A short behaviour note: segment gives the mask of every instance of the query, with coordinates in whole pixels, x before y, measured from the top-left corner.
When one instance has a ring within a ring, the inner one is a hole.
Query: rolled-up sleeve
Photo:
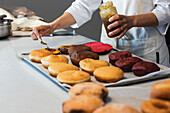
[[[156,0],[154,1],[155,7],[152,12],[154,13],[158,20],[159,24],[157,27],[157,28],[160,32],[161,34],[165,35],[168,28],[170,24],[170,0]]]
[[[94,11],[97,10],[102,1],[103,0],[75,0],[72,4],[65,12],[67,12],[71,14],[74,18],[76,20],[76,24],[75,24],[70,27],[76,28],[80,27],[82,25],[86,22],[90,20]]]

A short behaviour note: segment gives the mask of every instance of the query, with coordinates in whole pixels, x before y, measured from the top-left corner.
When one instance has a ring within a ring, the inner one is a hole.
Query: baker
[[[116,27],[118,28],[110,31],[107,36],[105,29],[102,26],[101,42],[107,43],[112,45],[112,46],[122,50],[130,51],[134,54],[154,62],[159,58],[159,63],[166,66],[170,66],[169,61],[169,55],[167,46],[165,40],[165,35],[170,23],[170,0],[111,0],[117,9],[118,14],[114,16],[110,17],[109,21],[112,23],[108,27],[108,29],[112,29]],[[41,37],[45,35],[50,34],[54,32],[54,30],[64,28],[70,26],[74,28],[78,28],[79,27],[91,19],[93,13],[99,6],[102,2],[102,0],[75,0],[69,8],[58,18],[52,22],[48,25],[36,27],[33,29],[32,36],[35,41],[37,37]],[[117,35],[115,34],[120,34],[113,38],[107,38]],[[107,2],[109,0],[103,0],[103,2]],[[35,32],[36,36],[34,34]]]

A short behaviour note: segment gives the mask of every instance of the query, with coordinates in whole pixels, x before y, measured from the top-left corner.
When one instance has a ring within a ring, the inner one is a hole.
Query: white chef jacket
[[[168,48],[167,48],[164,35],[165,35],[167,30],[170,23],[170,0],[103,0],[104,1],[104,2],[109,1],[113,1],[113,3],[117,9],[118,14],[129,15],[134,15],[147,13],[152,12],[155,14],[159,22],[159,26],[155,27],[134,27],[129,30],[122,38],[117,41],[116,39],[112,38],[108,38],[105,30],[103,26],[102,27],[101,42],[107,43],[122,50],[125,50],[130,51],[134,54],[142,57],[152,61],[156,61],[156,51],[157,53],[158,51],[159,55],[160,64],[164,65],[169,66],[169,57]],[[74,28],[76,28],[82,25],[86,22],[91,19],[93,12],[98,8],[102,1],[102,0],[79,0],[75,0],[72,4],[72,5],[65,11],[70,13],[75,18],[76,22],[77,23],[71,26]]]

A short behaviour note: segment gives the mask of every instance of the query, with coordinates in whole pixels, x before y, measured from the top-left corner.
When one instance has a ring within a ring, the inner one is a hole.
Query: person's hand
[[[54,31],[55,30],[51,27],[50,23],[49,25],[43,25],[33,28],[33,30],[31,34],[32,39],[35,40],[39,40],[37,39],[43,36],[52,34]]]
[[[109,37],[113,37],[117,39],[119,39],[124,36],[125,33],[131,28],[132,28],[133,24],[133,18],[132,16],[118,15],[119,14],[115,15],[109,18],[109,22],[112,23],[107,27],[110,31],[108,34]]]

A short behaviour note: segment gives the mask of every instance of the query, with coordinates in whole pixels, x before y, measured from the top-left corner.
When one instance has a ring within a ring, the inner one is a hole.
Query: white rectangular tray
[[[137,83],[149,80],[160,78],[166,77],[170,75],[170,68],[168,68],[164,66],[158,64],[159,68],[160,66],[160,71],[154,72],[141,77],[139,77],[135,76],[132,72],[125,72],[124,74],[124,78],[121,80],[117,82],[113,83],[103,83],[96,80],[94,76],[91,76],[91,81],[92,81],[103,84],[104,86],[108,87],[112,87],[117,86],[126,85],[134,83]],[[72,87],[71,86],[66,84],[62,84],[55,79],[54,77],[50,76],[50,75],[47,69],[42,66],[41,63],[37,63],[30,61],[28,55],[21,55],[22,60],[29,64],[29,65],[33,67],[37,70],[43,75],[57,85],[66,91],[68,91],[68,88]],[[100,60],[104,60],[109,62],[108,54],[106,55],[100,55],[99,58]],[[64,55],[69,59],[71,59],[69,57],[68,55]],[[70,63],[72,62],[69,60],[69,64]]]

